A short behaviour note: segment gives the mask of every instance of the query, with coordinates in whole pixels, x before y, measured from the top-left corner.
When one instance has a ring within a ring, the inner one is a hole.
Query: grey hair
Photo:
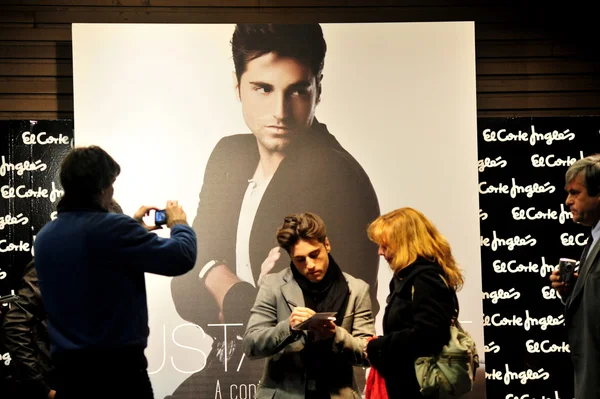
[[[600,192],[600,154],[594,154],[578,160],[569,167],[565,174],[565,183],[568,184],[574,180],[578,176],[582,174],[584,185],[586,187],[589,196],[597,196]]]

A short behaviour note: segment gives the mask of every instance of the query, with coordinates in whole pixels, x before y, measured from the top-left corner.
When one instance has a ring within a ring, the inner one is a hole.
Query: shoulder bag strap
[[[457,299],[456,292],[450,287],[445,278],[443,275],[438,273],[438,274],[444,283],[451,293],[452,298],[454,303],[454,314],[451,320],[452,325],[453,324],[458,323],[459,308],[459,304]],[[414,274],[414,271],[402,281],[404,285],[410,276],[411,278]],[[414,299],[414,285],[411,287],[412,291],[411,295],[412,293],[411,299]]]

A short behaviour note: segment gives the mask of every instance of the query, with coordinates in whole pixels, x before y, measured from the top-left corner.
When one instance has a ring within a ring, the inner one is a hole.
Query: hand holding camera
[[[572,259],[565,258],[561,258],[559,262],[559,272],[560,280],[566,284],[571,284],[574,279],[574,276],[577,269],[576,266],[577,261]]]
[[[578,267],[576,267],[577,261],[572,259],[565,258],[561,258],[557,269],[553,271],[550,277],[550,281],[552,282],[551,286],[556,289],[556,290],[561,297],[565,297],[569,294],[574,282],[578,276]]]
[[[165,225],[170,228],[175,224],[183,222],[187,223],[187,218],[185,213],[182,208],[178,203],[178,201],[174,201],[168,200],[165,209],[161,210],[152,206],[142,206],[132,217],[138,221],[149,231],[160,229]],[[149,225],[144,222],[143,217],[149,215],[152,210],[154,210],[154,225]]]
[[[178,201],[174,201],[168,200],[165,210],[166,216],[166,223],[169,228],[178,223],[182,222],[187,223],[187,218],[186,214],[183,209],[178,203]]]
[[[158,213],[158,208],[151,206],[141,206],[138,210],[133,216],[134,219],[138,221],[141,225],[149,231],[158,230],[156,229],[161,229],[161,225],[159,225],[155,223],[154,225],[150,225],[146,224],[143,220],[144,216],[148,216],[150,213],[150,211],[154,210]]]

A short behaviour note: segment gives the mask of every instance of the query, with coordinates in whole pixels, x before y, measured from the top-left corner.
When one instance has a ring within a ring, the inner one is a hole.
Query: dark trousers
[[[144,348],[138,347],[127,347],[123,348],[102,348],[104,349],[63,351],[53,355],[57,380],[56,391],[56,399],[94,399],[98,398],[125,399],[154,399],[153,393],[147,370],[147,361],[144,354]]]

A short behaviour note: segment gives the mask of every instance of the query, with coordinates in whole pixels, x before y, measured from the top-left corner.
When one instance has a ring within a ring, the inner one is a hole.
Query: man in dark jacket
[[[580,258],[579,270],[575,277],[575,282],[566,284],[561,279],[559,270],[553,271],[549,279],[565,305],[564,314],[570,352],[574,373],[574,397],[577,399],[600,398],[600,381],[597,377],[600,370],[600,319],[597,314],[600,303],[600,276],[598,272],[600,265],[600,154],[595,154],[578,160],[570,166],[565,174],[566,205],[570,208],[573,218],[573,222],[588,227],[590,231],[588,239]]]

